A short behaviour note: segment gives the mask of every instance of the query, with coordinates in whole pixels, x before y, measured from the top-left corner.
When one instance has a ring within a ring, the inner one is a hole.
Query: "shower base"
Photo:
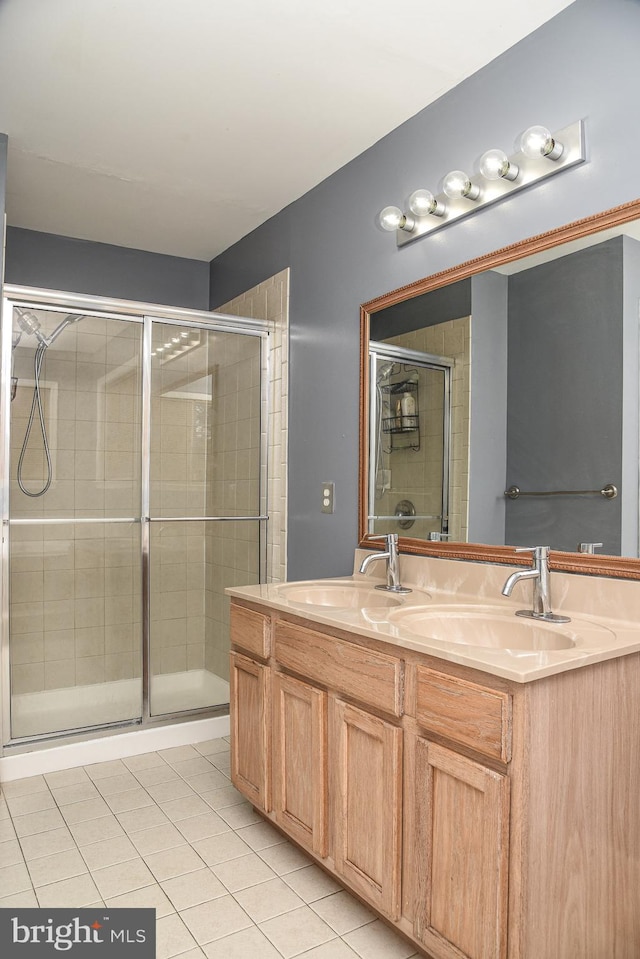
[[[28,737],[86,727],[122,722],[140,717],[142,696],[140,678],[91,685],[70,687],[13,695],[11,706],[12,739]],[[206,670],[191,670],[177,673],[162,674],[151,678],[151,715],[156,716],[206,707],[224,705],[229,702],[229,682]]]

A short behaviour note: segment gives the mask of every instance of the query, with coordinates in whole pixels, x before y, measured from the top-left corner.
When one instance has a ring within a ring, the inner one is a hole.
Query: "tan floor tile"
[[[311,861],[303,852],[288,842],[265,848],[259,851],[259,855],[270,867],[276,874],[281,876],[309,865]]]
[[[218,814],[234,829],[238,829],[248,825],[264,821],[262,816],[255,812],[249,803],[245,802],[240,804],[223,808],[217,810]]]
[[[342,890],[314,903],[312,907],[317,914],[341,936],[370,922],[375,920],[376,916],[346,891]]]
[[[154,804],[152,797],[142,788],[137,785],[137,788],[107,796],[106,801],[109,807],[115,814],[143,808],[150,806]],[[134,778],[133,782],[138,782]]]
[[[42,790],[38,792],[15,796],[7,796],[7,804],[12,817],[22,816],[48,809],[55,808],[55,801],[48,789],[46,791]]]
[[[16,831],[11,819],[9,818],[0,821],[0,842],[10,841],[16,839]]]
[[[194,792],[184,780],[177,775],[176,778],[171,780],[166,780],[156,784],[148,785],[145,787],[150,796],[158,803],[162,803],[185,797],[194,796]]]
[[[177,910],[181,911],[192,906],[218,898],[229,894],[223,884],[218,880],[210,869],[206,868],[164,880],[160,884]]]
[[[125,758],[123,762],[128,769],[135,772],[148,769],[155,767],[161,767],[166,765],[164,761],[157,752],[151,752]]]
[[[2,788],[5,799],[12,798],[19,796],[32,794],[40,791],[48,792],[48,787],[45,778],[41,775],[5,782],[2,783]]]
[[[415,948],[397,935],[380,920],[375,921],[347,934],[343,937],[349,946],[363,959],[408,959],[415,954]]]
[[[192,845],[204,861],[211,866],[249,854],[251,850],[235,833],[231,832],[203,840],[194,841]]]
[[[187,844],[151,854],[145,857],[145,861],[158,881],[171,878],[201,869],[204,863],[193,848]]]
[[[102,798],[96,798],[78,802],[62,807],[62,813],[68,824],[74,824],[100,818],[108,815],[112,812]]]
[[[218,739],[208,740],[194,744],[194,748],[200,753],[205,756],[211,756],[217,753],[229,754],[229,745],[227,741],[221,738],[216,738]]]
[[[92,875],[101,895],[104,899],[116,897],[155,882],[154,877],[142,859],[138,858],[126,862],[113,865],[93,871]]]
[[[139,854],[129,838],[123,835],[115,838],[110,838],[84,846],[82,850],[83,857],[90,871],[92,871],[129,860],[139,858]]]
[[[0,908],[38,908],[38,901],[35,892],[30,889],[0,899]]]
[[[130,834],[141,830],[150,828],[159,825],[163,825],[169,822],[168,818],[157,805],[150,806],[119,813],[118,818],[125,831]]]
[[[274,878],[234,893],[234,897],[255,923],[259,923],[288,911],[302,907],[304,903],[280,878]]]
[[[116,817],[110,814],[106,816],[84,822],[71,824],[69,828],[77,844],[81,847],[92,843],[114,838],[125,835],[124,830]]]
[[[205,792],[200,794],[204,801],[215,810],[243,803],[245,800],[242,794],[231,785]]]
[[[28,870],[24,862],[20,862],[15,864],[5,866],[0,869],[0,897],[5,897],[31,889],[32,885]]]
[[[198,758],[200,755],[196,749],[190,745],[183,745],[185,746],[172,747],[158,752],[162,759],[171,765],[180,762]]]
[[[179,959],[205,959],[205,954],[200,947],[196,946],[196,947],[190,950],[185,953],[180,954]]]
[[[325,872],[315,865],[310,865],[283,875],[283,880],[306,903],[314,902],[340,890],[341,886]]]
[[[82,908],[96,902],[100,902],[101,898],[93,880],[89,875],[82,875],[37,888],[37,896],[40,906],[44,908]]]
[[[194,758],[184,761],[173,762],[172,764],[177,773],[184,779],[197,776],[202,774],[211,773],[213,769],[211,762],[203,756],[198,756]]]
[[[214,873],[226,887],[232,893],[269,880],[275,878],[274,872],[254,853],[212,866]]]
[[[194,776],[185,777],[185,780],[197,793],[202,794],[219,788],[223,788],[229,785],[229,780],[223,773],[211,766],[208,771]]]
[[[304,959],[360,959],[357,953],[352,950],[342,939],[335,939],[310,950],[304,953]]]
[[[36,888],[84,874],[88,873],[87,866],[78,850],[74,848],[45,857],[29,860],[28,867],[32,882]]]
[[[199,944],[204,944],[222,938],[240,930],[251,926],[252,922],[231,896],[225,896],[184,910],[181,914],[183,920]]]
[[[27,861],[53,855],[57,853],[76,848],[76,843],[67,826],[23,838],[20,841],[24,857]]]
[[[76,767],[74,768],[61,770],[45,774],[44,777],[48,785],[51,789],[72,785],[77,785],[89,781],[89,779],[83,767]]]
[[[176,822],[184,819],[203,814],[208,811],[210,807],[198,796],[194,794],[193,795],[160,804],[160,808],[171,821]]]
[[[84,782],[52,787],[52,792],[56,802],[60,806],[83,801],[99,798],[100,795],[94,784],[86,777]]]
[[[192,817],[178,821],[177,827],[189,843],[195,840],[203,839],[230,831],[230,827],[213,811],[209,811],[198,816]]]
[[[336,938],[335,932],[325,923],[306,905],[298,909],[283,914],[260,924],[259,928],[286,959],[297,955],[332,939]]]
[[[112,907],[135,908],[156,908],[156,919],[175,913],[175,909],[158,883],[154,883],[129,892],[123,895],[109,898],[105,900],[107,905]]]
[[[250,927],[203,946],[204,954],[210,959],[252,959],[282,959],[281,955],[266,938],[258,928]]]
[[[286,842],[286,838],[277,830],[267,823],[263,821],[249,826],[238,829],[237,833],[252,849],[256,851]]]
[[[101,779],[119,775],[128,771],[122,760],[113,760],[111,761],[88,765],[84,767],[87,774],[94,781]]]
[[[167,823],[137,832],[131,833],[131,840],[143,858],[150,854],[182,845],[185,838],[181,832],[171,823]]]
[[[118,775],[97,779],[96,784],[97,788],[104,798],[138,788],[139,784],[135,776],[130,771],[126,770]]]
[[[156,924],[156,959],[171,959],[192,949],[196,946],[195,940],[180,917],[176,914],[159,919]]]
[[[19,841],[15,840],[9,840],[0,844],[0,868],[21,863],[25,860],[23,854]]]
[[[169,781],[176,780],[180,778],[173,768],[167,764],[163,760],[159,760],[162,764],[137,770],[133,770],[138,781],[146,788],[150,786]]]
[[[64,827],[65,823],[59,810],[57,809],[47,809],[39,812],[35,812],[28,815],[16,817],[13,820],[15,831],[19,838],[45,832],[49,830]]]
[[[4,797],[0,795],[0,821],[5,820],[10,818],[9,811]]]

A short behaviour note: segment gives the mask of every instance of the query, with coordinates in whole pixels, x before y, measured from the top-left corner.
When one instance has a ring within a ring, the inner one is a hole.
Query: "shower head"
[[[380,367],[377,374],[377,378],[376,382],[379,383],[387,377],[392,371],[395,364],[393,361],[387,363]]]
[[[19,326],[22,331],[28,335],[35,335],[41,345],[48,345],[47,339],[42,332],[40,322],[33,311],[16,308],[17,320]]]
[[[78,322],[84,318],[84,315],[80,314],[69,314],[54,330],[49,337],[45,339],[46,346],[49,347],[62,332],[65,328],[71,324]]]

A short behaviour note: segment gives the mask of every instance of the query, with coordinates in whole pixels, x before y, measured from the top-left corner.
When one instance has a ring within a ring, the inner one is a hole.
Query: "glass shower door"
[[[4,581],[8,590],[11,737],[32,737],[89,726],[129,721],[142,716],[142,649],[140,551],[140,493],[142,322],[56,310],[14,306],[12,311],[9,482],[9,569]]]
[[[155,716],[229,703],[228,640],[228,601],[223,592],[226,586],[260,582],[260,540],[265,520],[261,489],[262,418],[261,414],[262,336],[153,320],[151,344],[151,392],[148,554],[149,584],[150,716]]]

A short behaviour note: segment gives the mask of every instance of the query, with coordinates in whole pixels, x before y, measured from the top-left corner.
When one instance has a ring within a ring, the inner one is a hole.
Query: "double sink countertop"
[[[554,624],[516,616],[516,610],[530,608],[531,584],[519,586],[519,595],[504,600],[499,588],[511,571],[510,567],[403,556],[402,582],[412,590],[404,595],[375,588],[385,581],[377,576],[356,573],[349,577],[227,588],[229,596],[252,602],[329,627],[474,668],[513,681],[524,683],[598,662],[640,652],[640,583],[558,573],[552,574],[552,599],[557,592],[557,610],[570,617],[570,623]],[[368,551],[356,551],[356,570]]]

